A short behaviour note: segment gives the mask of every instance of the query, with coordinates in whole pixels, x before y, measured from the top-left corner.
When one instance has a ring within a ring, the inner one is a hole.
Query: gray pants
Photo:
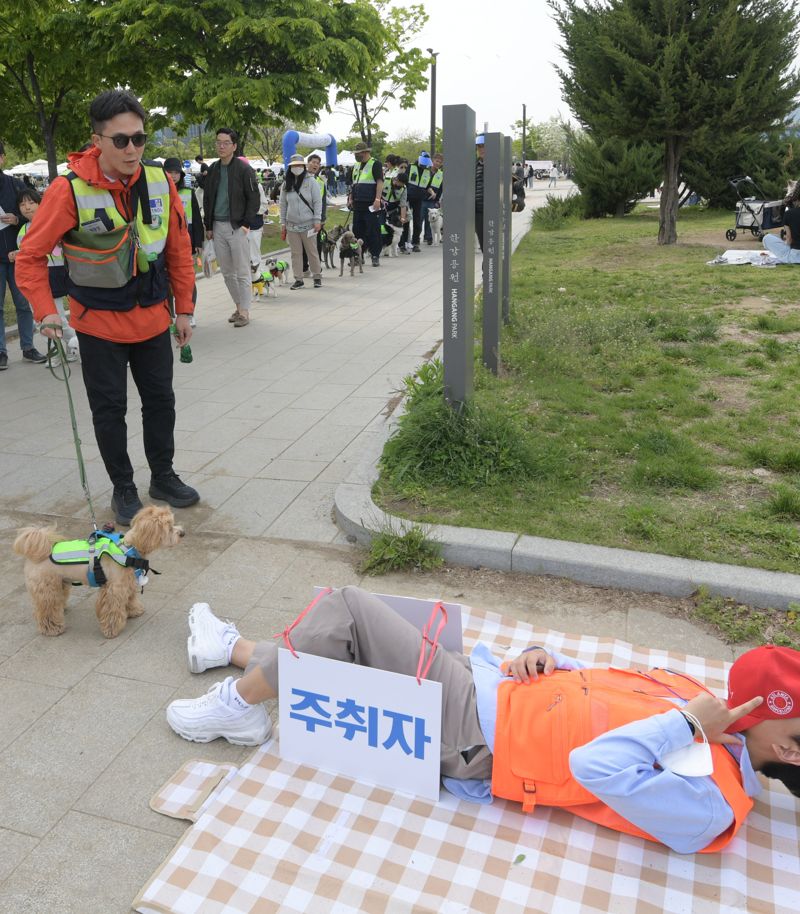
[[[250,248],[247,234],[241,229],[236,229],[228,222],[214,220],[213,225],[213,238],[215,254],[227,288],[238,310],[249,313],[252,295],[250,260]]]
[[[291,643],[297,651],[408,675],[415,675],[421,647],[421,635],[418,630],[375,596],[352,585],[324,596],[290,634]],[[441,770],[443,775],[456,778],[488,778],[491,774],[492,758],[479,725],[474,685],[469,660],[463,655],[446,651],[439,647],[427,677],[442,684]],[[283,640],[258,642],[246,672],[259,667],[272,689],[278,691],[278,652]],[[461,753],[469,749],[468,762]]]
[[[304,248],[308,259],[309,267],[314,279],[321,278],[321,266],[317,247],[318,239],[317,235],[309,236],[307,230],[295,231],[288,229],[287,238],[290,248],[293,274],[295,280],[303,280],[303,252]]]

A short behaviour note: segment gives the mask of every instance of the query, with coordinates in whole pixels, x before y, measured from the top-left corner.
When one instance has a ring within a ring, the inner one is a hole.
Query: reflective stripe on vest
[[[574,814],[609,828],[653,841],[657,840],[612,810],[577,782],[570,772],[569,755],[572,749],[585,745],[599,735],[631,722],[665,712],[675,707],[664,694],[677,694],[688,700],[705,690],[688,677],[662,670],[651,670],[647,675],[632,670],[591,669],[557,672],[526,684],[505,680],[498,689],[497,720],[491,789],[494,795],[522,803],[524,811],[531,811],[538,805],[565,808]],[[739,764],[722,745],[711,745],[714,768],[712,777],[733,812],[735,822],[701,852],[715,852],[728,843],[744,821],[753,804],[744,789]]]
[[[187,224],[191,229],[192,221],[192,189],[184,187],[178,190],[179,195],[183,204]]]
[[[408,183],[419,187],[424,190],[431,182],[431,175],[430,170],[426,167],[422,167],[421,171],[417,164],[412,164],[409,169],[409,176]]]

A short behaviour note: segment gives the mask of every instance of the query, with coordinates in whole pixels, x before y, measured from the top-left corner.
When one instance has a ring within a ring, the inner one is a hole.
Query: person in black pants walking
[[[384,180],[382,165],[379,161],[372,157],[370,147],[364,142],[357,144],[354,151],[357,162],[353,169],[352,184],[348,198],[348,204],[353,213],[353,231],[356,237],[362,240],[371,257],[373,267],[380,267],[380,256],[382,249],[382,243],[380,227],[383,216],[382,211],[382,195]]]

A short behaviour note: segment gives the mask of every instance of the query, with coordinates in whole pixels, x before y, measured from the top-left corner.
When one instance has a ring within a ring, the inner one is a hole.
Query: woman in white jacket
[[[291,157],[287,174],[280,192],[280,208],[281,238],[289,241],[294,282],[290,288],[294,290],[304,288],[303,273],[303,249],[305,249],[315,288],[321,287],[321,265],[317,249],[317,235],[321,229],[322,203],[320,190],[316,182],[306,169],[305,161],[301,155],[296,154]]]

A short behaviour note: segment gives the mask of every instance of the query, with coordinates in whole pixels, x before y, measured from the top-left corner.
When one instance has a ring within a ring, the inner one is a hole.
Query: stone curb
[[[422,525],[428,537],[441,545],[443,558],[450,563],[473,567],[480,566],[497,570],[556,576],[592,585],[656,593],[677,597],[689,596],[704,584],[712,594],[730,598],[757,607],[787,609],[791,602],[800,602],[800,575],[558,540],[497,531],[434,524]],[[396,426],[396,418],[384,424],[383,435],[370,434],[358,436],[363,445],[362,462],[336,490],[334,497],[334,517],[340,529],[362,545],[369,545],[375,535],[387,529],[401,532],[414,525],[412,521],[386,513],[373,502],[371,489],[378,476],[377,465],[385,443]]]

